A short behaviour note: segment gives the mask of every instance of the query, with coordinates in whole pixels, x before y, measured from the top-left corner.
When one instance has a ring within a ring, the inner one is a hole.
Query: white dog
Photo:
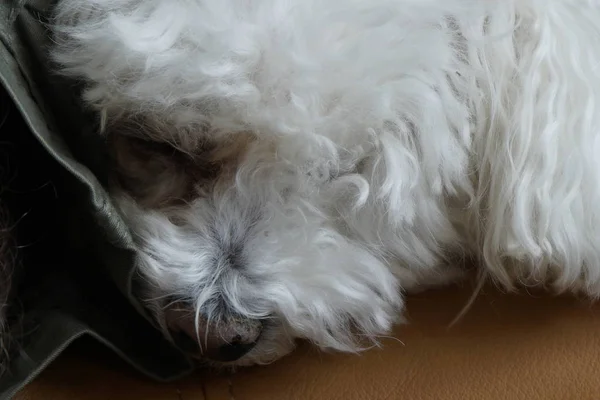
[[[137,243],[143,296],[165,336],[190,354],[228,366],[271,362],[292,350],[296,338],[307,339],[324,348],[355,352],[388,332],[401,315],[403,292],[453,281],[461,276],[460,259],[477,258],[483,274],[509,290],[516,284],[538,284],[597,297],[600,293],[600,1],[590,0],[60,0],[56,8],[54,57],[66,75],[85,81],[84,100],[99,112],[115,158],[115,180],[110,190]]]

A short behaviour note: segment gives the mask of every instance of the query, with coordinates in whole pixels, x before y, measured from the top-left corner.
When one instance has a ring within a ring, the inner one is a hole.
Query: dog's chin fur
[[[296,338],[307,339],[324,348],[356,352],[387,333],[401,315],[403,292],[448,282],[461,276],[452,262],[454,256],[478,258],[483,274],[509,290],[521,282],[598,297],[600,291],[600,6],[595,0],[262,0],[61,0],[56,8],[54,57],[64,74],[86,81],[85,100],[101,114],[104,128],[118,142],[114,150],[118,174],[111,191],[137,243],[144,298],[168,337],[162,313],[167,298],[185,299],[201,314],[217,320],[225,308],[247,317],[265,319],[266,328],[257,346],[235,365],[271,362],[290,351]],[[174,153],[160,152],[144,141],[168,144]],[[142,151],[132,151],[131,143],[141,140]]]

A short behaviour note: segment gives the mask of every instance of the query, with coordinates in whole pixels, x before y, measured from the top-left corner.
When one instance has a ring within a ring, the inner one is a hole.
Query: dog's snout
[[[228,362],[236,361],[245,355],[256,345],[256,341],[248,342],[239,336],[237,336],[231,339],[231,342],[224,342],[215,349],[206,349],[209,354],[207,358],[217,361]]]
[[[197,357],[219,362],[230,362],[238,360],[254,348],[262,331],[262,324],[260,320],[249,319],[238,316],[231,316],[222,318],[217,322],[209,322],[202,318],[196,319],[192,309],[179,305],[173,305],[165,311],[166,320],[175,345],[183,351]]]

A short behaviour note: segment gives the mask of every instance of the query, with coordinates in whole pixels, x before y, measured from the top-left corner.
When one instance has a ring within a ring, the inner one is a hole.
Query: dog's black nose
[[[241,338],[234,338],[231,343],[226,343],[220,346],[216,349],[212,351],[209,349],[207,349],[207,357],[213,360],[223,362],[231,362],[235,361],[239,359],[245,355],[254,348],[257,342],[255,341],[248,343],[244,343]]]
[[[196,319],[191,311],[179,306],[165,311],[168,325],[175,345],[183,351],[197,357],[219,362],[232,362],[241,358],[255,347],[262,332],[262,325],[261,321],[243,318],[236,316],[225,318],[216,323],[208,323],[200,318],[196,327]]]
[[[175,345],[181,350],[189,354],[196,355],[215,361],[222,362],[232,362],[238,360],[254,348],[256,344],[256,340],[251,342],[245,342],[241,336],[233,337],[229,343],[223,340],[221,345],[213,340],[207,341],[205,345],[201,338],[199,343],[194,336],[194,338],[183,332],[174,332],[172,335]]]

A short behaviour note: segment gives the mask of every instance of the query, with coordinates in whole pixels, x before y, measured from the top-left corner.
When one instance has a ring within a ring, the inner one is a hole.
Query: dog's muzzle
[[[193,309],[184,303],[178,302],[167,307],[165,311],[165,318],[174,343],[178,348],[196,358],[212,360],[218,362],[232,362],[238,360],[254,348],[261,334],[263,326],[260,320],[249,319],[236,315],[227,316],[213,322],[207,320],[201,316],[197,320]]]

